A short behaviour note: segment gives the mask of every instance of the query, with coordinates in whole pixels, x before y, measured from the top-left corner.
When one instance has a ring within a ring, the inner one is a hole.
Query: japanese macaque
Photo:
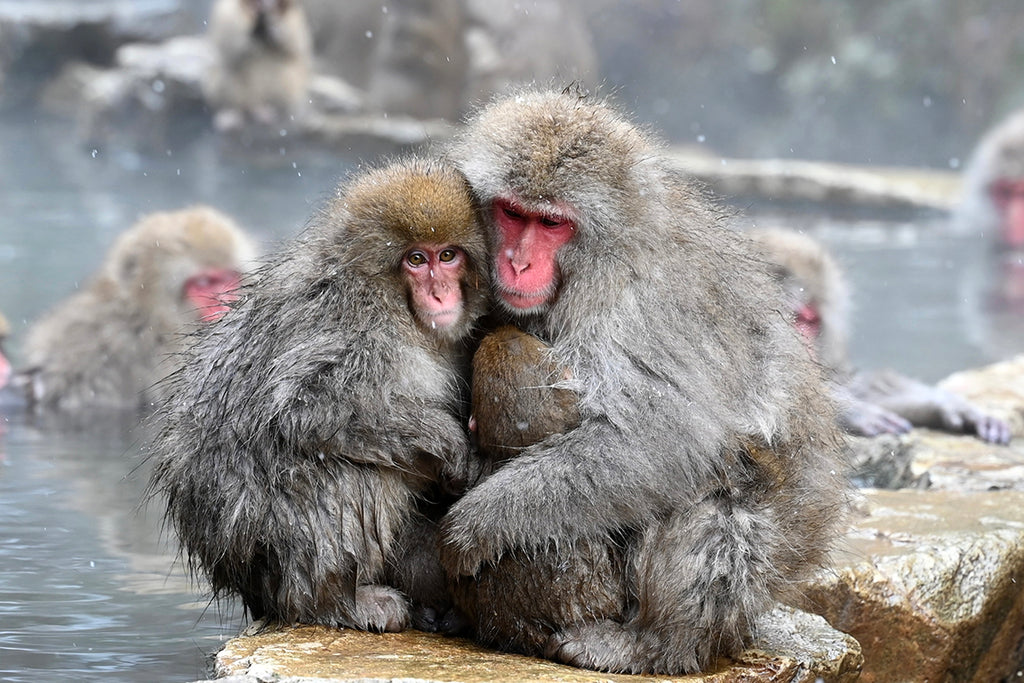
[[[249,239],[229,217],[210,207],[198,206],[182,210],[149,214],[118,238],[91,282],[35,323],[29,330],[24,345],[25,369],[19,373],[18,381],[25,384],[29,406],[37,412],[71,415],[120,410],[137,411],[147,409],[162,398],[161,378],[173,370],[184,341],[183,336],[201,322],[217,320],[226,311],[243,272],[254,257],[254,248]]]
[[[501,314],[550,345],[550,362],[565,371],[564,387],[577,395],[580,424],[523,449],[456,502],[442,521],[442,560],[449,574],[462,582],[511,558],[538,573],[533,593],[511,590],[488,594],[489,609],[505,613],[476,635],[483,642],[588,668],[625,673],[683,674],[707,667],[716,656],[733,653],[750,639],[752,622],[821,561],[845,514],[848,483],[841,465],[841,440],[820,375],[790,325],[773,311],[781,294],[764,266],[720,224],[719,215],[673,171],[657,145],[604,102],[570,93],[524,91],[493,103],[471,119],[450,152],[481,202],[490,241],[492,285]],[[614,585],[620,556],[626,605],[604,600],[591,611],[592,594],[565,592],[562,605],[535,599],[561,579],[553,568],[590,562],[595,584]]]
[[[830,373],[841,426],[852,435],[871,436],[886,433],[901,434],[916,426],[977,434],[983,440],[995,443],[1006,443],[1010,437],[1009,424],[987,414],[955,394],[901,375],[893,371],[855,372],[850,365],[846,347],[849,316],[849,291],[838,265],[822,244],[803,234],[783,229],[757,229],[748,233],[773,268],[784,289],[785,303],[814,357],[824,365]]]
[[[512,326],[502,326],[483,339],[473,357],[472,382],[473,410],[469,428],[476,434],[478,446],[482,455],[496,464],[515,456],[521,450],[538,442],[551,435],[564,432],[578,425],[579,415],[576,392],[555,385],[569,379],[565,371],[552,364],[549,346],[536,337],[525,333]]]
[[[1005,250],[1024,250],[1024,110],[1015,113],[985,135],[978,145],[964,173],[961,201],[956,214],[957,222],[963,229],[992,235],[997,246]]]
[[[12,368],[9,360],[4,352],[3,345],[10,332],[10,327],[8,322],[4,316],[0,313],[0,389],[4,388],[10,379],[12,372]]]
[[[235,129],[249,122],[272,124],[286,121],[288,116],[301,114],[309,100],[307,94],[312,65],[312,38],[302,6],[298,0],[217,0],[212,9],[208,32],[215,54],[216,60],[203,84],[204,96],[215,111],[214,125],[221,130]]]
[[[483,642],[504,644],[510,632],[516,634],[512,648],[532,652],[544,652],[551,634],[548,623],[572,623],[621,616],[628,608],[625,554],[619,548],[599,539],[575,539],[569,563],[565,554],[556,550],[538,550],[523,556],[510,552],[494,563],[482,566],[475,576],[452,577],[451,588],[457,610],[449,623],[458,627],[469,626]],[[579,426],[580,416],[576,392],[558,385],[569,379],[565,370],[553,362],[548,344],[512,326],[504,326],[484,338],[474,356],[472,385],[473,413],[470,424],[476,435],[484,475],[491,473],[505,462],[526,453],[527,448],[553,435],[561,434]]]
[[[201,331],[180,372],[171,379],[173,394],[153,449],[157,460],[150,488],[167,497],[167,520],[174,526],[192,570],[208,579],[216,596],[240,596],[252,618],[335,625],[374,631],[396,631],[410,624],[410,605],[442,613],[449,607],[429,522],[420,509],[438,486],[454,492],[469,479],[471,462],[467,429],[468,341],[487,303],[486,245],[477,210],[464,178],[450,165],[413,159],[364,173],[342,186],[301,237],[257,272],[236,306],[217,326]],[[409,569],[410,558],[429,558],[432,552],[436,569]]]

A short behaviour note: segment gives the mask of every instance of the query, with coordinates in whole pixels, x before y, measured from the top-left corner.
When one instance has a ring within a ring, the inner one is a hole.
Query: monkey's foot
[[[404,630],[410,623],[410,609],[407,601],[396,589],[379,585],[364,585],[356,588],[355,605],[353,616],[354,625],[359,629],[377,632],[396,632]]]
[[[577,667],[616,673],[643,673],[642,663],[636,661],[637,640],[635,632],[622,624],[611,620],[602,620],[578,625],[551,634],[545,646],[545,657]]]

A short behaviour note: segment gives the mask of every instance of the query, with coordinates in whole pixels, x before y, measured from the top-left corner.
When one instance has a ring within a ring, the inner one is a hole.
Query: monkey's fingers
[[[1008,444],[1012,436],[1010,425],[1005,421],[992,416],[984,415],[972,425],[975,432],[979,438],[986,442],[995,444],[1004,445]]]

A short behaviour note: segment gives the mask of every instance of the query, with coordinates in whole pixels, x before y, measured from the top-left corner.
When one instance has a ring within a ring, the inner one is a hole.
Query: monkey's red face
[[[1004,246],[1011,249],[1017,249],[1024,248],[1024,179],[1013,179],[1003,178],[992,183],[989,189],[993,201],[999,213],[1000,219],[1001,241]]]
[[[467,257],[462,249],[451,245],[416,244],[412,246],[403,259],[402,270],[406,277],[413,312],[420,324],[431,330],[444,330],[454,326],[461,320],[463,309],[463,297],[461,287],[461,280],[466,268]]]
[[[220,319],[229,309],[228,304],[238,298],[236,291],[240,284],[240,275],[237,271],[229,269],[217,269],[211,268],[200,272],[187,280],[183,288],[183,295],[196,309],[199,315],[199,319],[204,322],[212,322]]]
[[[12,373],[11,365],[1,350],[0,351],[0,388],[3,388],[7,383]]]
[[[814,304],[809,303],[804,305],[796,311],[795,324],[796,328],[807,343],[813,348],[821,332],[821,318],[818,309]]]
[[[575,222],[565,215],[558,213],[539,213],[526,210],[510,201],[499,199],[494,201],[492,207],[494,222],[498,230],[498,245],[495,261],[499,293],[504,302],[514,309],[526,312],[551,302],[558,292],[559,273],[556,254],[563,245],[570,241],[575,233]]]

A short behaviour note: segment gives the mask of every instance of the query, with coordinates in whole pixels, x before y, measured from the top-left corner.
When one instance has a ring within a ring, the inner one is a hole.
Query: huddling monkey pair
[[[718,214],[667,162],[656,144],[606,103],[569,92],[521,92],[480,110],[441,160],[408,159],[364,173],[347,183],[294,243],[256,272],[224,318],[200,330],[169,387],[151,488],[167,497],[169,516],[193,569],[208,579],[217,595],[239,594],[252,617],[384,631],[408,627],[437,628],[458,612],[483,644],[612,672],[678,674],[696,671],[748,644],[755,620],[820,563],[843,522],[848,492],[836,422],[820,371],[778,309],[782,292],[753,248],[722,225]],[[480,344],[471,378],[469,358],[482,335],[505,324]]]

